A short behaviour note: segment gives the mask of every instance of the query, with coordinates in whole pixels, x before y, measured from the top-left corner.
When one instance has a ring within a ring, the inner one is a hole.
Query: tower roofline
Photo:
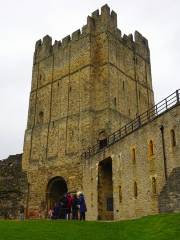
[[[66,47],[72,42],[77,41],[82,38],[89,34],[94,35],[105,32],[109,32],[115,36],[117,40],[122,41],[124,45],[130,48],[135,49],[138,54],[138,49],[143,47],[149,54],[148,40],[140,33],[136,30],[134,34],[125,35],[127,34],[122,35],[121,30],[117,26],[117,15],[115,11],[110,9],[110,7],[106,4],[100,8],[101,10],[98,9],[91,13],[91,16],[88,16],[86,24],[80,29],[78,29],[71,34],[66,36],[61,40],[55,40],[52,45],[52,38],[48,35],[44,36],[42,40],[41,39],[36,42],[35,47],[34,62],[36,62],[39,57],[44,58],[53,54],[57,49]],[[148,57],[149,59],[149,55],[147,53]]]

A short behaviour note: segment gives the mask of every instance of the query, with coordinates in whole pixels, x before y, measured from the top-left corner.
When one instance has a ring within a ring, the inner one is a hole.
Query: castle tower
[[[28,120],[24,143],[23,165],[23,169],[27,171],[29,184],[29,192],[27,202],[29,214],[36,215],[39,209],[44,210],[56,200],[66,191],[74,191],[83,189],[82,182],[82,166],[80,156],[82,152],[90,146],[95,144],[98,140],[108,135],[116,130],[142,112],[154,105],[154,101],[151,77],[150,54],[147,40],[140,33],[136,31],[134,37],[132,35],[122,36],[120,31],[117,27],[117,14],[106,5],[101,8],[101,15],[97,9],[92,15],[87,17],[87,24],[80,30],[75,31],[71,36],[67,36],[61,41],[55,41],[53,45],[51,37],[45,36],[42,41],[37,41],[35,48],[32,76],[32,81],[29,105]],[[55,189],[52,195],[52,190],[61,185],[64,190],[56,196]]]

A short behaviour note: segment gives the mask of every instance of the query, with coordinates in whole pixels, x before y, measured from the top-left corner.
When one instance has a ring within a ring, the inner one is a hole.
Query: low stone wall
[[[180,167],[176,167],[178,168],[174,168],[169,176],[167,181],[165,185],[160,193],[159,198],[159,210],[161,213],[170,212],[180,212]]]
[[[19,213],[19,209],[22,204],[25,208],[26,202],[27,185],[28,185],[26,173],[25,174],[22,170],[22,154],[19,154],[15,155],[11,155],[6,159],[0,161],[0,218],[17,218]]]

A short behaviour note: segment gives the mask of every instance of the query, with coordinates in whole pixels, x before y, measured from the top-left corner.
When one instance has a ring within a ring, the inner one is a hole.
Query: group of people
[[[83,194],[81,192],[79,195],[75,194],[68,193],[57,203],[55,203],[55,206],[49,210],[49,218],[52,219],[64,219],[71,220],[69,219],[76,220],[85,220],[85,214],[87,210],[85,199]]]

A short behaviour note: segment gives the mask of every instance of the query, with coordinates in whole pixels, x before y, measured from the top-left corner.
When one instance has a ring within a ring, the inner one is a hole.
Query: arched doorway
[[[107,158],[99,163],[98,168],[98,219],[101,220],[113,220],[113,192],[112,173],[112,160],[111,158]]]
[[[66,182],[63,177],[55,177],[51,179],[48,184],[46,193],[47,205],[47,213],[49,209],[54,207],[55,203],[59,203],[60,201],[67,192],[68,191]]]

